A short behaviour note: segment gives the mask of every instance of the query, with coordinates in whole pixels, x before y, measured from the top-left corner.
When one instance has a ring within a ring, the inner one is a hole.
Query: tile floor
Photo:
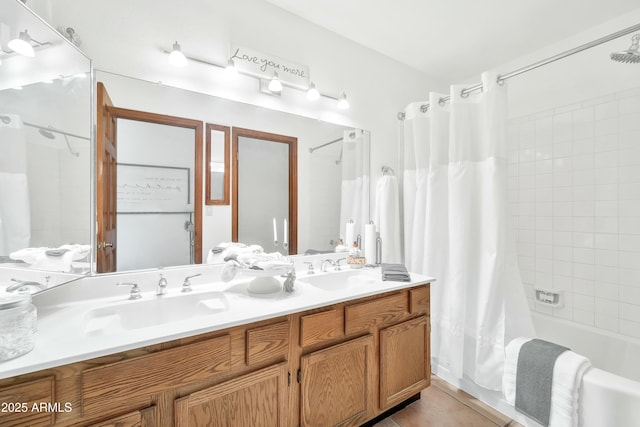
[[[452,389],[443,381],[434,377],[431,386],[421,392],[421,399],[412,403],[398,412],[376,424],[375,427],[508,427],[522,427],[520,424],[497,412],[463,392]],[[478,407],[479,411],[473,408]]]

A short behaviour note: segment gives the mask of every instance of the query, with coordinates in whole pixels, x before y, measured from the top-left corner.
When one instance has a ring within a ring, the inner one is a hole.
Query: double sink
[[[206,286],[206,290],[185,293],[175,292],[161,297],[147,296],[139,300],[123,300],[100,305],[87,311],[84,317],[84,333],[88,336],[97,336],[113,334],[172,323],[192,320],[209,316],[224,314],[230,309],[229,299],[224,290],[211,291],[211,286],[219,289],[225,285],[218,283]],[[318,292],[347,292],[361,287],[370,288],[380,284],[380,271],[369,269],[346,269],[341,271],[300,275],[296,281],[294,293],[311,295]]]

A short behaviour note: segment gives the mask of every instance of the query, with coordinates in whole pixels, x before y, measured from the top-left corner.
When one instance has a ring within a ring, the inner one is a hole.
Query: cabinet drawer
[[[3,406],[0,415],[0,425],[4,427],[15,426],[49,426],[54,424],[55,418],[55,412],[48,410],[38,411],[33,409],[34,404],[39,408],[41,404],[49,404],[53,405],[55,401],[54,394],[54,376],[49,377],[0,389],[0,402]]]
[[[344,329],[343,322],[344,318],[341,310],[332,309],[322,312],[301,316],[300,333],[300,345],[304,347],[325,341],[344,336]]]
[[[247,330],[246,335],[246,363],[249,365],[272,359],[286,359],[288,351],[289,341],[289,321],[283,321],[275,324],[260,327]]]
[[[352,305],[345,307],[345,332],[347,335],[368,330],[371,326],[388,324],[393,323],[402,319],[408,311],[408,300],[406,291],[384,297],[379,299]]]
[[[229,370],[231,366],[231,342],[229,334],[219,337],[129,359],[82,371],[82,403],[83,415],[89,417],[130,408],[148,406],[152,395],[167,389],[187,385],[206,380]]]
[[[419,313],[423,313],[428,314],[430,305],[430,289],[427,285],[422,287],[409,290],[410,304],[410,313],[414,314]]]

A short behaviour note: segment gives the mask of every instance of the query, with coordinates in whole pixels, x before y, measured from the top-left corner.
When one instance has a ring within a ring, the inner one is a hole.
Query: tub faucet
[[[160,278],[158,283],[158,287],[156,293],[157,296],[161,296],[166,294],[167,292],[166,288],[167,288],[168,283],[166,279],[163,275],[164,274],[160,274]]]

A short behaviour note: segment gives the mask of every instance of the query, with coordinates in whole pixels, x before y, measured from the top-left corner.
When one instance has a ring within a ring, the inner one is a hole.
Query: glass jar
[[[35,333],[37,329],[37,308],[31,303],[31,294],[18,294],[0,297],[0,361],[12,359],[29,352],[34,348],[35,340]]]

